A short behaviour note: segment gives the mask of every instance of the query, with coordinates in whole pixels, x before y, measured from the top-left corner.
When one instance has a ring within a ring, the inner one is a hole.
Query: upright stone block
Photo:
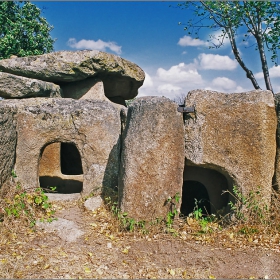
[[[207,90],[195,90],[188,93],[185,103],[187,107],[195,105],[196,111],[195,115],[187,120],[185,124],[185,157],[191,165],[214,169],[232,179],[234,184],[238,186],[243,195],[259,187],[261,192],[263,202],[269,205],[271,196],[271,190],[275,159],[276,147],[276,128],[277,122],[273,94],[269,91],[255,90],[250,92],[226,94]]]
[[[47,145],[55,143],[67,143],[75,145],[81,157],[82,169],[82,174],[77,176],[82,176],[83,186],[81,195],[87,195],[93,191],[101,193],[104,186],[112,188],[117,186],[119,165],[121,128],[120,113],[110,102],[89,100],[58,99],[54,98],[32,98],[13,101],[15,100],[5,100],[0,102],[0,110],[11,110],[15,108],[17,112],[14,116],[16,131],[15,133],[11,128],[12,134],[9,139],[14,139],[14,134],[17,133],[16,154],[14,145],[15,141],[8,145],[12,145],[8,163],[12,166],[15,159],[15,170],[19,180],[24,188],[31,191],[39,186],[39,175],[59,176],[63,180],[73,175],[61,176],[59,165],[59,156],[56,152],[60,149],[50,147],[48,153],[51,159],[54,155],[55,162],[50,164],[46,163],[46,154],[43,155],[41,171],[39,165],[44,149],[49,147]],[[3,130],[1,137],[5,136],[8,140]],[[11,167],[8,168],[10,172]]]
[[[16,124],[14,120],[14,117],[16,113],[16,108],[6,108],[1,106],[0,109],[0,189],[6,181],[11,177],[11,173],[14,166],[15,159],[16,153],[16,140],[17,142]],[[1,101],[1,103],[5,101]]]
[[[147,220],[165,216],[170,209],[170,205],[165,205],[166,200],[178,193],[181,197],[182,189],[184,162],[184,133],[183,118],[182,114],[177,112],[177,105],[168,99],[163,97],[143,97],[135,100],[128,108],[126,126],[124,130],[121,161],[119,188],[119,197],[121,210],[128,213],[129,216],[139,220],[143,219]]]

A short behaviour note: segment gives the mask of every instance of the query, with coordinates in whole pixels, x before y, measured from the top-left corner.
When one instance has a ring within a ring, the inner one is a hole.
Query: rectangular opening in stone
[[[82,164],[80,154],[75,144],[71,143],[62,143],[58,142],[46,145],[42,150],[42,154],[39,163],[39,179],[40,187],[44,189],[48,193],[54,192],[55,193],[65,194],[80,193],[83,188],[83,179]],[[56,188],[53,190],[51,189]]]
[[[60,153],[61,159],[61,173],[67,175],[78,175],[83,174],[82,165],[80,154],[77,148],[74,144],[70,143],[61,143],[61,149]]]

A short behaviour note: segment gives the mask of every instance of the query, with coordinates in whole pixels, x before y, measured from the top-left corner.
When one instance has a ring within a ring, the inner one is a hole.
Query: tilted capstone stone
[[[120,96],[125,100],[133,98],[137,96],[139,87],[143,84],[145,76],[144,72],[140,67],[133,63],[118,56],[100,51],[91,51],[86,50],[82,51],[63,51],[50,53],[36,56],[20,57],[5,59],[0,61],[0,70],[7,73],[54,83],[61,85],[68,83],[72,83],[92,77],[98,78],[103,81],[105,93],[106,97],[113,97]]]
[[[0,97],[8,99],[24,98],[35,97],[62,97],[62,92],[59,85],[49,82],[19,76],[7,73],[0,72]]]

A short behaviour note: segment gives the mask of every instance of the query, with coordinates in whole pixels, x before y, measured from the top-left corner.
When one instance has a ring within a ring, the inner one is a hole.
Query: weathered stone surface
[[[93,211],[100,207],[102,205],[103,201],[101,197],[102,196],[96,196],[92,197],[86,200],[84,204],[85,208],[90,211]]]
[[[86,79],[81,81],[69,83],[65,84],[61,86],[63,90],[64,96],[64,97],[68,98],[79,99],[93,99],[100,100],[109,101],[107,97],[106,99],[103,83],[100,79],[96,78],[88,78]]]
[[[4,182],[11,177],[11,172],[14,166],[16,147],[17,136],[16,133],[16,125],[14,121],[14,116],[16,113],[16,108],[7,108],[0,106],[0,189]]]
[[[125,99],[132,99],[137,95],[139,86],[142,86],[145,76],[144,72],[138,65],[112,54],[96,51],[89,51],[85,50],[75,52],[65,51],[51,53],[35,56],[23,57],[1,60],[0,63],[0,70],[5,72],[36,79],[58,83],[72,82],[86,79],[93,76],[98,77],[103,81],[105,90],[106,96],[121,96]]]
[[[121,129],[120,112],[108,102],[99,102],[92,100],[57,99],[51,98],[29,98],[31,99],[11,100],[3,100],[0,104],[0,109],[17,108],[18,112],[15,118],[17,123],[16,127],[18,136],[17,140],[15,169],[19,180],[24,188],[31,189],[38,187],[39,183],[39,164],[42,153],[46,145],[57,142],[66,143],[72,143],[78,148],[82,163],[82,175],[65,175],[68,179],[72,177],[78,182],[75,178],[81,176],[83,181],[82,195],[87,195],[95,189],[97,193],[102,191],[102,187],[113,187],[117,186],[119,162],[119,153],[120,149],[119,140]],[[54,171],[55,179],[65,181],[65,177],[59,178]]]
[[[59,85],[35,79],[32,79],[14,75],[8,73],[0,72],[0,97],[8,99],[16,98],[39,97],[62,97],[62,93]]]
[[[76,201],[82,198],[80,194],[80,193],[63,194],[59,193],[48,193],[47,192],[48,200],[52,202],[53,201],[73,201],[77,200]]]
[[[74,242],[79,238],[84,235],[84,232],[80,229],[76,223],[70,220],[65,219],[61,218],[57,218],[59,219],[53,221],[50,223],[37,221],[36,226],[40,229],[44,230],[46,232],[50,233],[54,233],[60,237],[63,240],[67,242]]]
[[[213,169],[233,179],[233,184],[237,185],[243,194],[246,194],[260,186],[264,203],[269,203],[270,201],[272,179],[274,171],[274,166],[276,147],[275,139],[276,135],[276,116],[273,96],[271,92],[259,90],[243,93],[226,94],[212,91],[202,90],[193,90],[187,95],[186,102],[186,106],[191,106],[196,105],[196,115],[186,120],[185,127],[185,158],[193,165]]]
[[[121,210],[128,213],[129,216],[139,220],[143,219],[145,220],[165,217],[167,213],[170,209],[170,205],[164,205],[169,196],[173,196],[177,193],[181,195],[182,189],[184,162],[184,127],[182,114],[177,112],[177,105],[168,99],[163,97],[144,97],[136,99],[128,108],[128,111],[122,149],[119,188],[119,197]]]

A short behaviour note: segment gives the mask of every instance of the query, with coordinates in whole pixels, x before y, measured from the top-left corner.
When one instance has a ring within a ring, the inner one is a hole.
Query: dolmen
[[[104,198],[109,190],[118,190],[119,207],[130,216],[138,220],[151,220],[165,216],[175,209],[187,216],[197,205],[209,214],[230,212],[229,202],[235,201],[231,194],[236,187],[242,195],[258,190],[263,205],[269,205],[272,191],[272,184],[276,190],[279,183],[279,148],[277,134],[278,99],[270,91],[254,90],[249,92],[229,94],[206,90],[192,90],[186,96],[185,103],[180,106],[194,109],[187,113],[179,109],[178,104],[168,98],[156,96],[137,97],[139,88],[143,85],[145,73],[138,65],[117,56],[103,52],[83,50],[85,51],[65,51],[26,57],[15,57],[0,61],[0,111],[0,193],[4,194],[4,190],[10,186],[12,172],[16,173],[17,179],[25,190],[33,192],[39,185],[50,192],[53,186],[61,196],[75,193],[82,197],[87,197],[93,194]],[[137,98],[127,106],[125,101]]]

